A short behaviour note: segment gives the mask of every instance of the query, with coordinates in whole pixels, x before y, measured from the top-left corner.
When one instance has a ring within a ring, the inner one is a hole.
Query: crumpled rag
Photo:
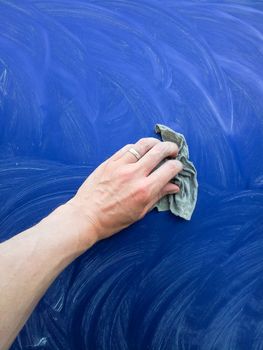
[[[164,125],[160,124],[155,124],[155,132],[161,136],[162,141],[168,141],[175,142],[178,146],[179,150],[176,159],[180,160],[184,166],[183,170],[176,175],[171,181],[171,182],[176,184],[180,187],[180,191],[175,194],[169,194],[163,197],[156,203],[155,207],[160,211],[170,210],[174,215],[181,217],[187,220],[190,220],[196,204],[198,192],[197,171],[193,163],[189,159],[189,153],[188,146],[186,142],[185,137],[181,134]],[[160,165],[167,160],[166,158]]]

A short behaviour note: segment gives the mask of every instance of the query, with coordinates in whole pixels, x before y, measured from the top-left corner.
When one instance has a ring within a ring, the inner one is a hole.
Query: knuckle
[[[139,139],[138,143],[139,143],[143,145],[147,145],[149,144],[161,142],[156,138],[152,137],[142,137],[144,138]]]
[[[178,145],[176,143],[168,141],[165,141],[164,143],[166,148],[164,149],[168,152],[177,152],[178,150]]]
[[[182,167],[182,163],[178,160],[167,160],[166,162],[166,166],[167,166],[169,170],[177,172],[181,170],[183,166]]]
[[[170,170],[175,170],[176,168],[176,163],[172,160],[167,160],[165,164],[166,164],[166,167]]]
[[[133,176],[134,172],[132,168],[127,165],[119,169],[118,174],[118,175],[121,179],[122,181],[126,181],[130,180]]]
[[[159,155],[161,153],[165,153],[163,152],[167,153],[167,152],[169,148],[169,147],[167,143],[168,142],[163,142],[159,144],[158,144],[153,148],[153,152],[151,152],[155,155]]]
[[[167,186],[166,186],[160,190],[157,194],[158,200],[163,196],[167,194],[169,191],[167,190]]]
[[[169,150],[167,145],[165,144],[159,144],[161,145],[157,145],[152,149],[151,153],[150,153],[153,159],[158,158],[163,158],[164,156],[169,154]]]
[[[150,190],[146,183],[142,183],[138,185],[136,189],[136,197],[139,202],[143,204],[145,204],[149,201],[150,197]]]
[[[145,152],[146,151],[150,148],[155,146],[156,144],[161,143],[161,141],[157,139],[152,137],[147,137],[149,138],[142,138],[138,141],[138,145],[141,149],[141,150]]]
[[[176,155],[178,152],[178,146],[174,143],[167,141],[162,142],[162,143],[155,146],[152,153],[153,153],[153,156],[157,156],[161,154],[165,156],[174,155]]]
[[[144,137],[142,138],[140,138],[138,142],[139,144],[143,145],[148,143],[148,138]]]
[[[159,158],[160,154],[162,153],[161,150],[162,149],[155,149],[157,148],[153,149],[150,153],[149,156],[151,156],[151,158],[156,159],[154,158]]]
[[[157,197],[157,201],[158,201],[164,196],[168,194],[168,192],[164,190],[163,190],[159,192],[156,197]]]

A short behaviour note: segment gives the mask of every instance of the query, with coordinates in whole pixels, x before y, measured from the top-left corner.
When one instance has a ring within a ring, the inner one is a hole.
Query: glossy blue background
[[[155,210],[123,232],[96,245],[65,270],[50,288],[20,334],[12,349],[136,350],[263,349],[263,229],[263,159],[263,3],[254,1],[158,1],[154,0],[92,1],[1,1],[0,7],[0,237],[2,241],[35,223],[73,195],[86,176],[101,162],[125,144],[137,141],[140,137],[154,136],[154,123],[162,123],[184,134],[189,144],[191,159],[198,169],[199,195],[196,209],[190,223],[167,212],[159,213]]]

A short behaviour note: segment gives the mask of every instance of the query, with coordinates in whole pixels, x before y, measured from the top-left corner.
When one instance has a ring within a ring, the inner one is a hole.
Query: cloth
[[[155,206],[160,211],[170,210],[174,215],[179,216],[187,220],[190,220],[196,204],[198,192],[197,171],[193,163],[189,159],[189,153],[188,146],[184,137],[182,134],[178,133],[166,126],[161,124],[155,124],[155,132],[161,136],[162,141],[168,141],[175,142],[178,146],[179,149],[178,156],[175,158],[181,161],[184,167],[182,171],[177,174],[171,181],[171,182],[176,184],[180,187],[180,191],[175,194],[170,194],[165,196],[158,201]],[[160,166],[164,162],[168,160],[166,159],[158,165]]]

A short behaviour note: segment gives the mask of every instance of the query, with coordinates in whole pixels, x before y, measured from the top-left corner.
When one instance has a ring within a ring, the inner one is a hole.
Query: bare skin
[[[60,272],[76,258],[100,240],[107,238],[144,217],[153,207],[158,200],[166,194],[179,192],[178,186],[169,182],[182,168],[182,162],[171,158],[154,171],[156,166],[164,159],[168,157],[176,157],[179,148],[172,142],[162,142],[154,138],[144,138],[132,145],[127,145],[121,149],[97,167],[81,186],[74,197],[59,207],[33,227],[0,244],[0,350],[5,350],[9,348],[44,293]],[[142,156],[139,160],[127,150],[132,147],[137,150]]]

